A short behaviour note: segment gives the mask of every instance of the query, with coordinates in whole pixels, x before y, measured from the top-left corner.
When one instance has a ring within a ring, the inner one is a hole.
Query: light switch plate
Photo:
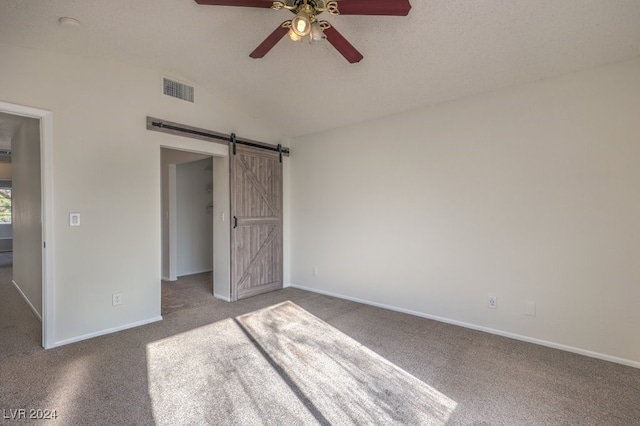
[[[76,226],[80,226],[80,213],[75,212],[73,213],[69,213],[69,226],[73,226],[72,227]]]

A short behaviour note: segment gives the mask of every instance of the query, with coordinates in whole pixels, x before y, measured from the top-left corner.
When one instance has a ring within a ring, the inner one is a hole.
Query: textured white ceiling
[[[265,9],[198,5],[191,0],[2,0],[0,4],[0,42],[25,47],[91,56],[101,56],[151,67],[181,76],[272,124],[286,137],[307,134],[527,82],[640,56],[640,0],[413,0],[409,17],[349,16],[325,16],[365,57],[361,63],[350,65],[330,44],[312,45],[291,42],[285,37],[264,59],[252,60],[248,54],[284,20],[290,19],[290,12]],[[60,16],[70,16],[82,21],[82,27],[73,29],[59,27],[57,21]],[[302,94],[308,100],[303,103],[295,102]]]

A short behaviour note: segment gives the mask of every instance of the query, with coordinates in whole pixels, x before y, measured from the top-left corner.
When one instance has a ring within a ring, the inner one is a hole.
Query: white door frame
[[[51,111],[3,102],[0,101],[0,112],[15,115],[39,119],[40,127],[41,173],[42,234],[42,346],[46,349],[55,347],[55,300],[54,259],[53,202],[53,119]]]
[[[177,203],[176,196],[177,168],[176,164],[168,164],[168,194],[169,222],[168,226],[169,230],[169,266],[168,277],[169,281],[177,281],[177,233]]]

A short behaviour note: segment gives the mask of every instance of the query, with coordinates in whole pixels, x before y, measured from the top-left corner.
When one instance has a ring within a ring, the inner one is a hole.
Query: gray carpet
[[[227,423],[247,425],[274,424],[407,424],[444,425],[455,408],[453,401],[291,302],[287,301],[261,310],[218,322],[150,344],[147,349],[150,389],[157,424],[216,424]],[[189,348],[188,362],[179,362],[185,348]],[[202,400],[216,402],[203,404]]]
[[[455,408],[455,402],[293,303],[289,301],[237,317],[239,325],[273,367],[300,394],[300,398],[319,421],[329,424],[413,424],[444,425]]]
[[[162,281],[162,305],[161,314],[164,316],[174,312],[213,302],[213,278],[211,272],[203,273],[179,277],[176,281]]]
[[[189,374],[206,369],[213,378],[221,367],[215,360],[233,352],[234,337],[224,333],[234,328],[238,331],[236,318],[289,300],[406,372],[455,404],[446,425],[640,425],[640,370],[398,313],[294,289],[287,289],[230,304],[213,299],[203,304],[173,311],[160,322],[46,351],[39,348],[40,324],[11,285],[11,268],[0,269],[0,424],[43,424],[41,420],[13,422],[2,418],[2,409],[56,409],[59,419],[44,424],[78,425],[188,424],[187,415],[166,410],[167,405],[184,394],[188,412],[212,406],[216,415],[204,418],[207,424],[314,424],[319,420],[302,404],[284,413],[266,401],[274,401],[280,405],[292,397],[298,399],[299,386],[273,385],[267,394],[259,391],[263,375],[276,373],[278,363],[288,367],[282,360],[267,366],[261,353],[239,349],[236,356],[226,360],[226,369],[220,373],[233,378],[229,388],[185,379],[184,375],[167,375],[156,370],[162,359],[174,368]],[[209,349],[197,351],[188,345],[176,346],[169,356],[162,351],[162,344],[188,339],[190,335],[200,335],[199,345]],[[342,401],[336,396],[333,402],[315,406],[325,419],[333,418]],[[234,409],[238,404],[253,407],[253,413]],[[261,362],[261,368],[246,368],[248,362]],[[262,337],[261,345],[270,346]]]

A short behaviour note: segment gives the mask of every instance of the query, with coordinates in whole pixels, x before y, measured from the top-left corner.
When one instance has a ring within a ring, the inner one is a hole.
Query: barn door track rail
[[[275,145],[266,143],[237,137],[234,132],[229,135],[209,130],[181,124],[168,121],[152,117],[147,117],[147,129],[149,130],[202,140],[211,142],[227,144],[232,143],[234,156],[236,152],[236,144],[278,152],[281,160],[283,156],[290,156],[290,149],[279,144]]]

